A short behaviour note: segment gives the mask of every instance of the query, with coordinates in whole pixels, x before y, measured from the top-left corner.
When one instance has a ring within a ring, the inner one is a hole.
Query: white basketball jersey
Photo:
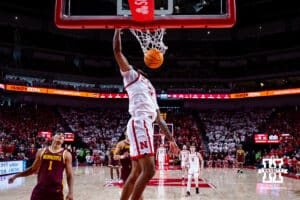
[[[199,159],[196,152],[194,153],[190,153],[189,158],[189,162],[190,168],[194,168],[198,169],[200,166]]]
[[[159,109],[157,102],[156,92],[150,81],[138,72],[137,72],[133,69],[125,72],[120,71],[123,77],[123,79],[124,85],[129,97],[129,113],[130,113],[132,117],[139,117],[144,115],[149,116],[151,116],[153,121],[156,119],[156,110]]]
[[[158,157],[165,157],[166,152],[166,148],[162,147],[159,147],[158,150]]]
[[[187,150],[183,150],[180,152],[181,156],[181,161],[186,162],[189,154],[189,151]]]

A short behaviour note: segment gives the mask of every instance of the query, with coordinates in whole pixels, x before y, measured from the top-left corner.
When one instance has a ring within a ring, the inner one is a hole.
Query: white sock
[[[188,180],[187,187],[187,191],[189,191],[189,193],[191,189],[192,175],[190,174],[188,174]]]
[[[199,173],[195,173],[194,175],[195,183],[196,186],[194,187],[199,188]]]

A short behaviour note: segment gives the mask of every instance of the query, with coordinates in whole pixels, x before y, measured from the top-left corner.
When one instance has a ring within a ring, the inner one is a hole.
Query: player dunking
[[[185,177],[185,176],[187,173],[187,166],[186,166],[188,162],[188,157],[190,152],[187,149],[186,145],[183,145],[183,149],[180,152],[179,158],[181,162],[182,178],[183,181]]]
[[[39,149],[36,155],[36,158],[32,166],[31,166],[24,171],[15,175],[8,180],[9,183],[13,183],[16,178],[28,176],[38,171],[38,182],[33,191],[31,196],[31,200],[64,200],[63,189],[63,172],[65,168],[66,170],[67,182],[69,190],[66,199],[69,200],[73,200],[73,182],[74,182],[72,170],[72,158],[71,153],[61,147],[64,141],[64,133],[58,133],[54,135],[52,143],[50,146],[42,149]]]
[[[141,73],[133,69],[122,52],[120,30],[116,28],[113,41],[113,46],[115,58],[119,66],[123,79],[124,85],[129,97],[129,112],[131,117],[127,125],[127,132],[130,143],[130,154],[132,161],[132,170],[124,186],[121,196],[121,200],[126,200],[130,198],[133,200],[138,200],[141,196],[149,180],[155,175],[155,170],[153,140],[153,129],[152,124],[155,120],[166,135],[170,142],[170,151],[178,152],[178,148],[173,137],[164,120],[161,118],[159,109],[156,98],[156,93],[154,88],[148,79],[144,77]]]
[[[196,152],[196,150],[195,146],[192,145],[190,148],[190,152],[191,151],[188,157],[188,176],[187,191],[186,196],[190,196],[190,192],[192,179],[192,176],[194,176],[196,190],[196,194],[199,194],[199,175],[200,169],[202,169],[204,168],[204,164],[203,159],[200,153]],[[200,166],[201,163],[201,168]]]
[[[158,165],[159,169],[163,170],[164,168],[165,159],[166,153],[166,147],[165,149],[164,144],[160,144],[160,146],[157,150],[156,156],[158,163]]]
[[[114,156],[115,161],[116,160],[120,160],[121,168],[121,178],[123,182],[124,183],[125,183],[131,171],[132,166],[131,165],[130,154],[130,149],[129,140],[127,136],[125,133],[126,137],[125,139],[118,142],[116,148]]]
[[[236,155],[237,167],[239,168],[237,172],[238,173],[243,173],[243,166],[245,162],[245,153],[243,149],[242,150],[242,145],[240,145],[238,150],[236,151]]]

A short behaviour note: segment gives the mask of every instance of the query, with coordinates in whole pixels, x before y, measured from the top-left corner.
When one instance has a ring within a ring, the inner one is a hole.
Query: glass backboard
[[[85,1],[81,0],[56,0],[55,13],[55,23],[59,28],[72,29],[103,29],[126,28],[207,28],[230,28],[235,24],[236,18],[236,11],[235,0],[153,0],[155,5],[154,18],[152,21],[144,22],[137,22],[132,19],[131,12],[129,6],[128,0],[89,0]],[[129,0],[139,3],[144,3],[152,0]]]

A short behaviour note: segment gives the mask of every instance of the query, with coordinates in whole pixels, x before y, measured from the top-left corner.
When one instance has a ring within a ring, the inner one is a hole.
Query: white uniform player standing
[[[188,157],[190,153],[187,149],[186,145],[183,145],[183,150],[180,151],[180,157],[179,157],[181,161],[182,178],[183,181],[185,177],[185,176],[187,173],[187,169]]]
[[[191,185],[192,181],[192,176],[194,176],[196,190],[196,194],[199,194],[199,181],[200,165],[201,163],[201,169],[203,169],[204,165],[203,159],[200,153],[196,152],[196,150],[195,146],[191,146],[190,149],[191,152],[190,153],[188,157],[188,178],[187,191],[186,195],[189,196],[190,196]]]
[[[157,153],[156,155],[158,162],[159,169],[163,170],[164,168],[165,159],[166,153],[166,149],[162,143],[158,149],[157,148]]]

